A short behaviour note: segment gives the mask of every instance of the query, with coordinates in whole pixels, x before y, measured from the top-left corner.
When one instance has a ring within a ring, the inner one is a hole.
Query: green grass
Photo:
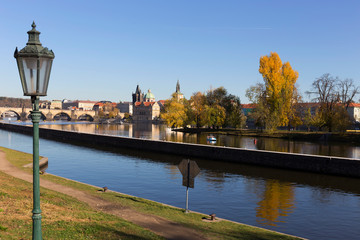
[[[155,234],[136,225],[115,216],[99,212],[91,208],[86,204],[66,195],[46,189],[41,188],[42,227],[43,239],[72,239],[76,240],[81,239],[164,239]],[[31,239],[32,231],[32,222],[31,218],[32,202],[32,184],[27,182],[10,176],[0,171],[0,238],[1,240],[14,239]],[[1,148],[1,150],[5,151],[8,158],[17,166],[28,163],[32,159],[32,155]]]
[[[96,211],[91,208],[87,205],[73,198],[63,194],[42,188],[41,187],[42,223],[43,239],[127,239],[163,239],[149,231],[115,216]],[[1,172],[0,173],[0,181],[1,183],[0,190],[3,194],[0,198],[0,204],[2,211],[0,211],[0,239],[31,239],[32,229],[31,211],[32,209],[32,184],[19,179],[14,178]]]
[[[112,215],[97,212],[91,209],[84,204],[72,198],[65,195],[41,188],[41,201],[43,213],[43,225],[44,239],[148,239],[160,239],[154,234]],[[49,174],[41,175],[41,178],[45,179],[83,191],[93,195],[124,206],[129,207],[137,211],[160,216],[198,231],[210,239],[234,240],[239,239],[251,240],[262,239],[297,239],[297,238],[258,228],[226,221],[214,222],[205,222],[201,220],[205,215],[194,213],[185,214],[183,210],[140,198],[109,191],[105,193],[99,192],[99,188],[69,180]],[[9,180],[4,181],[11,185],[4,188],[0,185],[0,207],[6,211],[0,213],[0,219],[4,219],[4,215],[12,217],[5,222],[0,221],[0,226],[5,228],[0,234],[0,239],[16,239],[26,229],[26,237],[31,231],[31,188],[30,183],[26,183],[20,180],[15,180],[8,176]],[[8,160],[18,167],[23,169],[23,165],[27,164],[32,160],[32,155],[23,153],[0,147],[0,150],[5,152]],[[9,208],[4,208],[1,202],[7,202],[10,198],[16,200],[11,202],[19,202],[16,206],[11,207],[13,214],[9,214]],[[17,211],[28,216],[19,219]],[[5,178],[4,174],[0,172],[0,183]],[[1,238],[4,231],[9,238]],[[27,198],[18,194],[21,194],[27,194]],[[22,208],[26,205],[26,211]],[[31,171],[30,168],[25,171]]]

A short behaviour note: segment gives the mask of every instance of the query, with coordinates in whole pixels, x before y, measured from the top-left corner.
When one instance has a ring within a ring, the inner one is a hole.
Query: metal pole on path
[[[188,191],[190,180],[190,159],[188,159],[187,166],[188,167],[187,172],[188,173],[187,176],[188,179],[187,180],[186,196],[186,206],[185,213],[188,213],[189,212],[188,207]]]
[[[188,206],[188,186],[186,189],[186,206],[185,213],[189,213]]]
[[[41,117],[41,113],[39,110],[39,97],[35,96],[32,96],[33,111],[31,111],[31,116],[33,124],[33,212],[32,210],[33,216],[32,215],[33,223],[33,233],[32,240],[42,240],[41,218],[42,220],[40,205],[40,190],[39,167],[39,122]]]
[[[200,170],[195,161],[191,161],[190,159],[184,160],[186,159],[183,159],[178,166],[179,169],[183,177],[183,186],[186,186],[186,202],[185,213],[189,213],[189,209],[188,205],[189,199],[189,188],[194,188],[194,179],[200,172]]]

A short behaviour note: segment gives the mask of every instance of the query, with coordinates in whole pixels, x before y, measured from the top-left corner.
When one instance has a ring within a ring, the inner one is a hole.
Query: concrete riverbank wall
[[[298,154],[277,152],[258,150],[250,150],[238,148],[224,147],[183,143],[142,139],[105,135],[100,135],[67,131],[40,128],[40,137],[49,139],[65,141],[75,141],[80,143],[93,144],[101,146],[115,147],[133,149],[143,151],[149,151],[170,154],[181,155],[185,158],[199,158],[223,161],[243,163],[294,170],[314,172],[318,173],[354,177],[360,177],[360,160],[347,158]],[[32,134],[32,127],[12,124],[0,123],[0,128],[5,130],[14,131],[26,134]]]

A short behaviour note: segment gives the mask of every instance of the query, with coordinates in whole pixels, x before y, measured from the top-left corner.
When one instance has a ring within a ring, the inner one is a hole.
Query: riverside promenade
[[[73,197],[88,204],[93,208],[100,211],[118,216],[126,220],[148,229],[165,238],[175,240],[188,239],[201,240],[208,239],[199,232],[163,218],[153,215],[141,213],[130,208],[126,208],[117,204],[110,202],[99,197],[96,197],[88,193],[73,188],[58,184],[48,180],[41,179],[41,186]],[[22,171],[7,161],[5,153],[0,150],[0,171],[1,171],[9,175],[23,180],[31,183],[33,175]],[[68,179],[67,179],[69,181],[73,181]]]
[[[84,133],[40,128],[40,137],[60,141],[82,143],[95,146],[103,146],[119,148],[133,149],[141,151],[148,151],[169,154],[180,155],[186,158],[201,158],[227,162],[235,162],[270,167],[326,174],[360,178],[360,160],[347,158],[324,156],[266,151],[262,150],[252,150],[246,149],[205,145],[143,139],[115,136]],[[25,134],[32,134],[32,127],[28,126],[0,123],[0,128],[6,130],[18,132]]]

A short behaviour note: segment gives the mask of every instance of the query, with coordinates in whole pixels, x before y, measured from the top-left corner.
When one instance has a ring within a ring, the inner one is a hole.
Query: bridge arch
[[[15,118],[16,116],[17,120],[20,120],[20,113],[19,115],[16,111],[12,110],[8,109],[10,110],[7,110],[1,113],[0,117],[2,118],[0,119],[9,118]]]
[[[70,119],[75,121],[79,119],[90,119],[90,118],[86,116],[81,116],[84,115],[89,115],[91,118],[96,119],[98,115],[96,111],[92,110],[78,110],[56,109],[40,109],[44,116],[43,115],[42,119],[50,120],[54,120],[54,116],[55,116],[60,113],[65,113],[72,118]],[[20,116],[20,120],[25,121],[29,119],[28,115],[29,115],[32,110],[31,108],[19,108],[0,107],[0,120],[1,118],[1,114],[5,112],[12,111],[16,112],[17,116],[16,117]],[[63,119],[65,119],[65,115],[64,117],[63,115]],[[66,119],[68,119],[67,115]]]
[[[53,118],[53,120],[60,120],[71,121],[71,117],[66,113],[64,112],[60,112],[56,114]]]
[[[95,119],[90,115],[85,113],[85,114],[80,115],[77,120],[80,121],[92,121]]]

